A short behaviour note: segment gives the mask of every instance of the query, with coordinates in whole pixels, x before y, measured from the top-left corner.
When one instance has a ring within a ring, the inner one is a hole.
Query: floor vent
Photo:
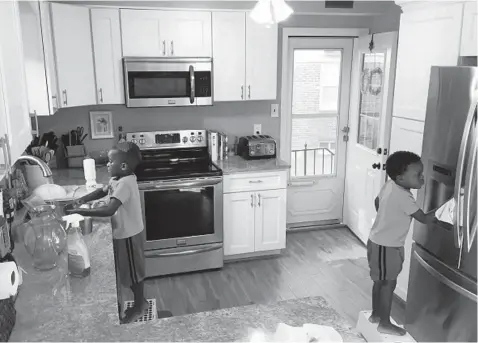
[[[148,309],[143,316],[136,320],[135,322],[145,322],[149,321],[156,320],[157,316],[156,301],[156,299],[147,299],[148,303],[149,303],[149,307]],[[125,301],[124,308],[127,309],[133,307],[134,303],[134,301]]]
[[[325,1],[325,8],[344,9],[350,9],[354,7],[354,1]]]

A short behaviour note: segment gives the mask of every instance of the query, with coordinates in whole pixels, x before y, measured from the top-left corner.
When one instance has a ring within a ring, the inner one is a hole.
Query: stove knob
[[[139,142],[141,144],[145,144],[145,139],[140,139]]]
[[[203,141],[203,137],[201,136],[200,135],[197,139],[198,142],[202,142]]]
[[[137,143],[137,140],[136,139],[132,139],[131,142],[135,144]]]
[[[193,136],[191,136],[190,139],[191,142],[193,142],[197,139]]]
[[[188,138],[186,137],[183,138],[183,143],[187,143],[188,142]]]

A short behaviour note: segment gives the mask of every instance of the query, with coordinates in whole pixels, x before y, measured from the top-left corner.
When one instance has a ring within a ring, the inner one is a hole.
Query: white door
[[[290,126],[286,130],[286,137],[280,138],[284,145],[280,150],[290,153],[281,155],[291,164],[287,206],[287,226],[301,226],[342,222],[343,199],[349,103],[349,94],[353,44],[353,38],[289,38],[287,62],[289,73],[284,87],[288,87],[290,96],[283,101],[283,115]]]
[[[31,132],[31,123],[28,108],[28,100],[27,87],[24,64],[22,39],[20,19],[18,5],[18,1],[0,1],[0,24],[1,68],[1,75],[3,79],[3,92],[6,123],[6,130],[0,128],[0,132],[6,131],[9,139],[10,157],[13,162],[22,155],[25,149],[31,141],[32,137]],[[4,126],[4,121],[0,125]]]
[[[211,12],[191,11],[163,11],[164,15],[167,19],[166,31],[167,45],[166,50],[168,56],[185,57],[212,57],[212,40],[211,17]]]
[[[91,9],[92,30],[95,68],[98,104],[124,104],[123,70],[122,65],[121,35],[120,28],[119,10],[115,9]]]
[[[214,89],[213,93],[214,97],[214,101],[239,101],[244,99],[245,93],[245,58],[246,52],[245,41],[245,13],[239,12],[212,12],[212,31],[213,47]]]
[[[51,4],[53,28],[60,95],[60,107],[71,107],[96,104],[96,97],[91,33],[90,16],[89,9],[86,7],[53,3]]]
[[[462,31],[460,53],[461,56],[477,56],[478,52],[478,3],[475,1],[469,1],[465,3],[464,8],[463,22]]]
[[[254,233],[254,228],[255,224],[254,219],[255,201],[254,197],[255,193],[251,192],[242,192],[238,193],[234,193],[224,194],[223,214],[224,226],[228,230],[224,230],[224,256],[255,252],[254,251],[254,242],[255,238]]]
[[[246,100],[275,100],[277,97],[277,67],[278,45],[278,26],[274,25],[267,27],[261,24],[255,23],[247,12],[246,17]]]
[[[390,32],[373,35],[374,49],[370,51],[369,46],[372,37],[368,36],[357,38],[355,44],[349,124],[350,122],[350,135],[347,151],[347,161],[344,202],[344,222],[365,244],[376,215],[374,200],[385,181],[386,173],[383,168],[389,153],[389,147],[396,59],[398,36],[398,32]]]
[[[286,244],[286,227],[285,216],[279,214],[286,212],[286,201],[287,191],[283,189],[281,190],[272,190],[257,192],[256,195],[255,220],[255,251],[267,251],[280,249],[284,249]]]
[[[166,18],[162,11],[148,10],[124,10],[120,10],[121,20],[121,29],[123,56],[128,57],[140,56],[145,57],[162,57],[166,56],[166,39],[164,31],[166,26],[164,22]]]

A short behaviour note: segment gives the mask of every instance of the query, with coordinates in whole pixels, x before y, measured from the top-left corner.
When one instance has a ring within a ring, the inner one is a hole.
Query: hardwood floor
[[[346,228],[331,229],[289,233],[287,237],[287,248],[280,257],[246,261],[225,264],[223,270],[202,272],[150,279],[146,281],[145,291],[148,298],[156,298],[158,309],[171,311],[174,316],[245,305],[272,303],[283,300],[313,296],[322,296],[340,313],[347,318],[351,325],[356,325],[359,311],[371,309],[371,294],[372,282],[369,278],[365,246]],[[399,323],[403,323],[404,313],[403,307],[398,304],[394,304],[393,316]],[[131,299],[132,295],[128,293],[122,295],[122,299]]]

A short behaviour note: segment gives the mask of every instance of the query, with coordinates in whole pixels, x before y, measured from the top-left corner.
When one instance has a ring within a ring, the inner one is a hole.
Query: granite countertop
[[[248,172],[260,172],[264,171],[287,170],[290,168],[290,165],[284,161],[278,158],[271,159],[253,160],[246,160],[239,156],[233,155],[235,156],[228,156],[228,159],[215,162],[218,167],[223,170],[224,175],[237,173]]]
[[[39,271],[33,268],[31,257],[22,243],[16,244],[13,253],[17,262],[26,272],[23,276],[23,282],[20,287],[15,306],[17,313],[15,326],[9,341],[62,341],[83,340],[83,335],[89,331],[95,331],[98,339],[114,328],[119,328],[118,303],[111,228],[109,222],[104,220],[96,220],[94,225],[92,234],[84,236],[90,255],[91,271],[90,275],[84,278],[76,278],[67,276],[67,257],[66,250],[61,254],[57,267],[49,271]]]

